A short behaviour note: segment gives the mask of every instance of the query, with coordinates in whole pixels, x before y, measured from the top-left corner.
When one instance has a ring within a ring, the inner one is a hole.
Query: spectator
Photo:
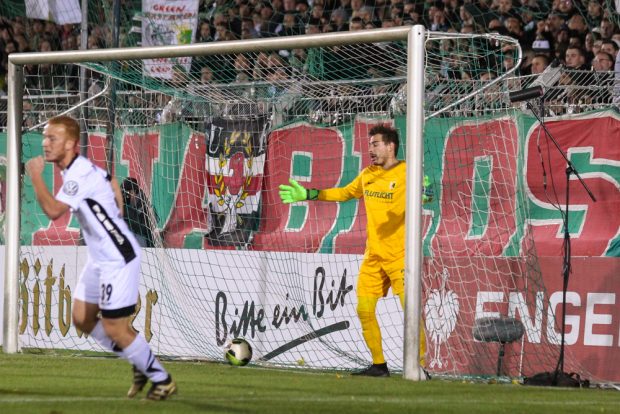
[[[123,218],[127,223],[129,228],[134,234],[138,242],[141,247],[155,247],[155,241],[153,231],[158,219],[155,210],[147,208],[150,204],[143,190],[140,188],[136,179],[132,177],[128,177],[123,182],[121,186],[121,191],[123,198],[124,207]],[[150,219],[152,211],[154,221]]]
[[[557,33],[556,31],[555,42],[555,48],[556,52],[564,53],[570,44],[570,32],[567,26],[563,25]]]
[[[255,60],[253,72],[253,79],[265,79],[269,72],[269,56],[267,52],[259,52]]]
[[[523,31],[522,26],[521,20],[515,17],[507,17],[504,22],[504,26],[508,33],[508,35],[514,38],[524,47],[531,44],[534,39],[530,36],[535,34],[533,33],[527,34]]]
[[[429,12],[429,19],[430,23],[429,28],[432,31],[447,31],[449,27],[448,21],[444,12],[444,8],[443,3],[437,2],[430,7]],[[392,14],[392,20],[394,20],[394,14]],[[399,25],[397,21],[395,21],[395,25]]]
[[[270,3],[266,2],[261,4],[260,10],[261,22],[259,32],[260,37],[270,37],[275,36],[276,30],[278,23],[274,14],[273,6]]]
[[[15,40],[11,39],[5,43],[5,47],[4,52],[7,56],[11,54],[11,53],[15,53],[18,52],[18,44]]]
[[[257,38],[261,35],[255,29],[255,27],[253,21],[250,17],[244,17],[241,24],[241,38],[244,39],[250,39]]]
[[[535,37],[537,26],[537,22],[535,18],[536,9],[530,6],[527,6],[522,9],[521,18],[523,22],[523,29],[527,36],[531,39]]]
[[[44,34],[44,26],[42,21],[38,20],[34,20],[32,26],[32,35],[30,39],[31,43],[30,44],[30,50],[39,50],[39,43]]]
[[[615,59],[618,53],[618,46],[615,41],[609,40],[603,40],[601,44],[601,48],[600,50],[607,53],[611,55],[613,60],[615,61]]]
[[[597,72],[603,72],[612,71],[614,67],[614,60],[612,56],[608,53],[601,51],[596,55],[592,61],[592,69]]]
[[[0,24],[0,45],[5,46],[7,42],[13,40],[13,31],[12,27],[8,24],[6,23],[2,23],[4,24]]]
[[[620,47],[620,32],[613,34],[611,40],[615,42],[618,47]]]
[[[597,0],[589,0],[587,7],[587,12],[586,17],[589,28],[599,27],[603,17],[603,10],[599,1]]]
[[[499,84],[495,84],[488,88],[485,93],[476,96],[476,107],[481,110],[481,114],[491,113],[495,110],[500,109],[505,107],[505,104],[503,100],[499,98],[501,91]],[[497,74],[492,71],[486,70],[479,74],[480,85],[484,85],[497,78]]]
[[[59,36],[58,29],[55,23],[50,21],[46,21],[44,25],[44,36],[52,45],[53,50],[58,50],[60,47],[60,41]]]
[[[552,11],[561,15],[565,18],[569,18],[569,12],[572,7],[572,2],[569,0],[568,1],[562,0],[554,0],[551,5],[552,9]]]
[[[599,39],[593,42],[592,49],[592,56],[596,55],[601,49],[603,41]]]
[[[353,17],[350,22],[349,25],[349,31],[356,31],[363,30],[364,28],[364,23],[362,19],[358,17]]]
[[[42,64],[37,67],[39,68],[38,73],[39,76],[35,79],[38,83],[38,89],[44,93],[52,93],[56,87],[61,86],[54,83],[58,74],[58,66],[51,64]],[[43,38],[39,43],[39,52],[49,52],[53,50],[51,43],[49,40]]]
[[[565,20],[563,15],[553,10],[548,16],[545,22],[544,28],[544,32],[550,32],[554,36],[561,28],[565,24]]]
[[[512,17],[517,19],[521,20],[520,16],[513,6],[513,0],[498,0],[496,10],[500,23],[504,24],[507,19]]]
[[[598,92],[593,92],[594,102],[601,104],[611,104],[612,102],[614,79],[614,60],[610,54],[600,51],[592,61],[592,67],[594,80],[594,84]]]
[[[285,12],[282,23],[276,30],[276,34],[280,36],[286,36],[299,35],[304,34],[304,29],[300,21],[297,19],[296,12]]]
[[[261,37],[261,29],[263,24],[263,20],[260,12],[255,11],[252,14],[253,31],[257,34],[257,37]]]
[[[461,28],[466,25],[473,27],[475,23],[474,19],[472,15],[465,5],[461,5],[459,8],[459,17]]]
[[[331,19],[330,24],[334,31],[348,31],[349,27],[347,21],[348,23],[348,17],[349,15],[344,9],[340,8],[333,11],[331,15]]]
[[[571,32],[571,35],[576,35],[584,39],[588,31],[588,27],[586,22],[584,18],[581,14],[573,14],[569,19],[567,24],[568,28]]]
[[[89,127],[93,128],[105,126],[107,124],[108,116],[107,108],[104,96],[100,96],[88,102],[89,116]],[[89,85],[87,92],[89,99],[92,98],[98,94],[103,90],[103,84],[100,73],[88,71],[90,77],[88,81]]]
[[[360,10],[364,5],[364,0],[351,0],[350,3],[351,12],[350,10],[351,15],[360,11]]]
[[[538,54],[533,57],[531,67],[531,72],[534,76],[541,73],[549,66],[550,62],[549,56],[544,54]]]
[[[212,39],[211,27],[208,21],[201,21],[199,24],[199,29],[197,32],[196,40],[198,43],[207,42],[211,41]]]
[[[297,5],[295,0],[283,0],[283,14],[290,13],[298,14],[297,13],[296,7]]]
[[[411,2],[405,5],[404,11],[406,15],[404,18],[406,20],[410,20],[410,24],[415,25],[424,25],[424,17],[423,8],[418,6],[420,4],[414,4],[413,7],[408,8],[407,6],[411,6]]]
[[[309,15],[309,5],[307,1],[308,0],[297,0],[296,3],[296,8],[297,16],[299,20],[302,24],[306,22],[307,22]]]
[[[320,22],[322,18],[326,17],[326,15],[323,4],[314,2],[315,3],[310,13],[309,21],[318,22]]]
[[[237,74],[236,77],[235,82],[242,83],[248,82],[252,80],[252,67],[250,58],[244,54],[237,54],[234,65]]]
[[[61,43],[61,49],[67,51],[72,50],[76,50],[78,49],[77,44],[77,40],[75,36],[71,35],[64,37]]]
[[[556,55],[567,61],[567,67],[572,70],[584,70],[591,67],[596,71],[607,71],[608,63],[600,52],[610,54],[613,60],[618,54],[618,45],[610,40],[620,40],[620,33],[610,8],[599,0],[584,1],[583,7],[576,0],[554,0],[552,12],[548,11],[548,4],[529,0],[358,0],[201,0],[201,12],[205,19],[199,23],[195,40],[202,42],[240,38],[248,39],[281,35],[367,29],[425,23],[428,29],[466,33],[493,31],[514,37],[522,45],[524,58],[520,70],[523,74],[539,74]],[[15,18],[11,20],[0,18],[0,57],[5,69],[0,68],[0,76],[6,72],[6,52],[13,50],[16,41],[20,52],[29,51],[29,42],[42,46],[32,50],[72,50],[77,48],[76,25],[57,25],[51,22]],[[287,73],[301,76],[309,71],[321,79],[361,79],[372,75],[379,76],[379,68],[366,61],[365,50],[340,47],[306,55],[302,50],[289,51]],[[266,70],[261,79],[266,79],[272,71],[259,61],[248,63],[252,66],[249,74],[243,58],[215,56],[193,59],[193,72],[202,79],[205,64],[209,82],[224,83],[253,79],[254,73]],[[68,81],[75,76],[64,69],[55,78],[53,65],[25,68],[27,86],[37,89],[74,88]],[[473,64],[478,67],[487,67],[493,71],[508,70],[517,63],[512,56],[496,57],[492,52]],[[112,36],[109,25],[99,24],[90,27],[89,48],[104,48]],[[441,71],[455,81],[477,76],[470,74],[464,61],[461,68],[452,68],[445,61]],[[455,49],[476,53],[479,46],[466,44],[460,40],[443,52],[443,56],[451,57]],[[57,84],[51,86],[49,71],[51,67]],[[380,75],[389,76],[393,66],[384,62],[390,70]],[[581,79],[574,76],[566,78],[572,81]],[[378,61],[383,59],[382,55],[373,57]]]
[[[30,130],[32,128],[38,123],[37,114],[33,109],[34,109],[31,101],[26,99],[23,102],[23,117],[22,128],[26,130]]]
[[[395,26],[402,26],[404,17],[404,6],[400,3],[396,3],[391,6],[390,11],[390,18],[394,23]],[[447,21],[445,20],[445,16],[442,12],[442,16],[444,16],[444,26],[436,26],[439,28],[436,30],[441,30],[441,27],[445,27],[447,31]]]
[[[586,59],[586,55],[584,50],[578,47],[569,47],[566,52],[565,59],[565,64],[567,68],[575,70],[588,70]]]
[[[358,12],[354,13],[354,15],[360,18],[365,26],[369,24],[373,26],[373,28],[378,26],[375,25],[381,23],[375,20],[372,8],[364,6],[365,7],[360,8]]]
[[[587,54],[589,59],[593,58],[594,54],[593,47],[598,35],[592,32],[588,32],[585,37],[584,48]]]
[[[305,30],[306,34],[316,34],[321,33],[321,29],[318,23],[314,21],[311,20],[306,26]]]
[[[210,67],[205,65],[201,68],[200,73],[201,73],[200,82],[203,84],[207,84],[213,81],[213,72]]]
[[[301,91],[299,83],[295,81],[292,75],[292,71],[290,67],[278,53],[273,52],[269,55],[267,63],[269,71],[267,76],[267,80],[270,84],[267,91],[268,96],[278,105],[279,110],[276,116],[276,123],[280,123],[288,121],[291,116],[295,117],[296,109],[296,104]]]
[[[608,18],[604,18],[601,22],[599,27],[599,31],[602,39],[605,40],[610,40],[615,32],[616,28],[614,24]]]
[[[342,26],[347,21],[351,18],[352,9],[351,8],[351,0],[340,0],[340,6],[333,11],[331,15],[332,22],[337,18],[341,20],[341,24],[336,24],[336,31],[343,31],[338,29],[338,26]],[[346,30],[348,29],[343,29]]]
[[[464,23],[461,28],[460,34],[473,34],[475,31],[475,29],[474,25],[468,23]]]
[[[289,63],[295,75],[299,76],[305,72],[307,72],[306,60],[307,58],[307,53],[306,49],[293,49],[291,55],[289,59]]]

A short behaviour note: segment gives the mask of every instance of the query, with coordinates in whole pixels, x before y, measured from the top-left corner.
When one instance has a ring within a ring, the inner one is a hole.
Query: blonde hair
[[[64,115],[54,117],[48,120],[48,125],[60,125],[64,127],[67,137],[67,138],[78,142],[80,137],[80,127],[78,121],[71,117]]]

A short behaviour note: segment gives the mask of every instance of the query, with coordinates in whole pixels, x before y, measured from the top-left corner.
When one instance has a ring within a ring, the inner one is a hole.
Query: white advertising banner
[[[321,254],[287,253],[284,261],[281,252],[144,249],[138,314],[134,321],[135,328],[144,334],[157,354],[188,358],[223,359],[223,348],[233,337],[246,337],[254,348],[253,360],[286,365],[293,363],[313,367],[357,368],[371,361],[364,343],[356,313],[355,280],[362,257],[357,255],[343,255],[347,260],[333,261],[333,255]],[[43,247],[24,248],[21,270],[20,291],[20,347],[98,350],[102,349],[76,330],[71,321],[71,303],[78,276],[87,258],[86,247]],[[391,296],[381,301],[377,311],[382,329],[386,355],[395,368],[400,368],[402,353],[402,313],[397,300]]]
[[[152,46],[192,44],[194,38],[197,25],[199,0],[142,0],[143,17],[142,24],[142,47]],[[191,62],[191,57],[183,57],[171,59],[167,58],[149,59],[144,61],[144,73],[149,76],[163,79],[172,80],[176,71],[177,76],[183,76],[182,72],[189,73]]]

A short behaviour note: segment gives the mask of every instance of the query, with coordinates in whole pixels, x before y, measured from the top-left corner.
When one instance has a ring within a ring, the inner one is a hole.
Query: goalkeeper
[[[386,295],[389,287],[399,298],[404,309],[405,206],[406,164],[396,158],[399,145],[398,131],[388,126],[379,125],[372,128],[369,133],[369,152],[372,165],[366,168],[346,187],[319,190],[315,189],[306,189],[294,180],[290,180],[290,185],[280,185],[280,197],[283,203],[290,203],[307,200],[335,201],[339,202],[363,197],[367,214],[367,241],[363,262],[360,269],[357,287],[357,313],[361,323],[363,336],[372,356],[372,365],[352,375],[359,375],[381,377],[390,376],[383,352],[381,334],[375,311],[378,300]],[[424,332],[421,327],[420,338],[420,356],[422,365],[425,352],[425,341]],[[425,192],[423,202],[429,202],[432,196],[428,184],[428,177],[424,177]]]

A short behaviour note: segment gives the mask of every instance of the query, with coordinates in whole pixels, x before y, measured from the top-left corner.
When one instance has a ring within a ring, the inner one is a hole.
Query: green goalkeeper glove
[[[288,185],[280,185],[279,188],[280,189],[279,194],[282,202],[286,204],[307,200],[316,200],[318,197],[318,190],[314,189],[307,189],[301,185],[294,179],[289,179],[290,186]]]
[[[423,184],[423,195],[422,200],[423,204],[428,203],[432,201],[434,196],[434,192],[429,177],[425,175],[424,177]]]

